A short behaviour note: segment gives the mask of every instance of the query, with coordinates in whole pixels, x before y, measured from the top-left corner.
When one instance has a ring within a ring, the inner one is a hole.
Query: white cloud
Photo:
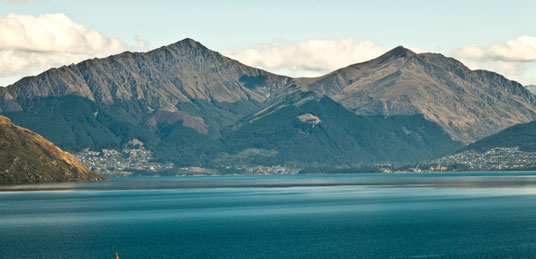
[[[135,36],[134,38],[139,49],[144,50],[148,50],[149,48],[149,43],[146,41],[142,39],[138,36]]]
[[[513,40],[495,43],[487,47],[481,47],[476,45],[472,45],[451,50],[450,53],[455,56],[463,58],[478,60],[494,61],[494,60],[510,62],[536,62],[536,37],[526,36],[522,36]]]
[[[222,53],[243,63],[252,66],[261,68],[278,73],[288,74],[296,76],[312,76],[319,75],[356,63],[372,59],[384,53],[384,49],[368,41],[363,41],[355,43],[352,39],[340,39],[336,40],[312,40],[300,43],[285,45],[259,44],[243,49],[224,49]]]
[[[447,54],[456,58],[462,61],[469,67],[473,69],[484,69],[494,71],[503,75],[510,79],[518,81],[525,84],[532,83],[536,83],[535,77],[531,74],[536,66],[536,37],[526,36],[520,36],[518,38],[504,42],[498,42],[486,47],[471,45],[465,47],[448,50]]]
[[[225,49],[222,53],[250,66],[259,67],[277,73],[294,76],[318,76],[349,65],[378,57],[388,50],[380,47],[369,41],[355,42],[351,39],[340,39],[336,40],[314,40],[298,43],[285,45],[259,44],[245,48]],[[513,40],[493,44],[487,47],[472,45],[460,48],[449,49],[445,51],[446,55],[456,58],[472,69],[484,69],[496,72],[524,84],[536,84],[536,37],[522,36]],[[423,52],[420,48],[408,47],[413,51],[419,53]]]
[[[93,57],[102,57],[122,52],[128,49],[144,49],[145,45],[137,47],[128,46],[116,38],[106,36],[97,31],[76,23],[64,14],[44,14],[36,17],[27,15],[10,14],[4,17],[0,16],[0,62],[0,78],[12,78],[16,75],[20,76],[33,75],[52,67],[71,64]]]

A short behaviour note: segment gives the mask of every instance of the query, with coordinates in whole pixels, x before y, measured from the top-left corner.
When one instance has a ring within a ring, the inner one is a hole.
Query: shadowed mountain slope
[[[475,150],[479,152],[484,152],[497,147],[519,147],[520,151],[532,152],[536,152],[536,121],[527,123],[515,125],[504,130],[498,133],[494,134],[476,142],[471,144],[464,148],[464,150]]]
[[[455,151],[464,145],[454,141],[438,125],[424,119],[422,115],[370,116],[357,115],[349,111],[326,96],[320,97],[309,93],[307,97],[299,98],[308,100],[303,103],[286,105],[274,111],[268,111],[264,114],[241,124],[221,139],[230,147],[230,152],[237,153],[244,162],[248,159],[244,150],[251,149],[269,151],[273,152],[264,152],[264,156],[255,158],[269,164],[284,164],[290,161],[302,165],[327,165],[331,164],[344,165],[379,163],[402,163],[423,161]],[[236,160],[236,156],[227,157],[227,161]]]

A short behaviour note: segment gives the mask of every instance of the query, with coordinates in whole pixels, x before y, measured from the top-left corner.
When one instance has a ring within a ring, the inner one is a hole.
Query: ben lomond
[[[521,85],[495,73],[469,69],[457,60],[432,53],[417,54],[400,46],[375,59],[343,68],[317,78],[290,78],[247,66],[208,49],[194,40],[186,39],[146,53],[127,52],[101,59],[86,60],[78,64],[51,69],[39,75],[25,78],[5,88],[0,88],[0,112],[17,124],[37,132],[63,149],[74,152],[83,150],[122,149],[134,140],[142,142],[162,162],[172,162],[177,166],[223,166],[247,164],[278,165],[285,164],[300,165],[315,162],[319,165],[347,165],[381,163],[401,163],[425,161],[457,150],[468,144],[516,124],[536,120],[535,98]]]

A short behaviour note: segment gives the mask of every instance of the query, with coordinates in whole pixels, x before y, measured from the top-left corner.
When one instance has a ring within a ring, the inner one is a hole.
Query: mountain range
[[[154,152],[159,160],[172,162],[179,166],[222,166],[242,164],[358,164],[419,162],[455,151],[470,143],[498,132],[510,126],[536,120],[536,105],[534,96],[521,85],[493,72],[469,69],[457,60],[432,53],[418,54],[400,46],[375,59],[343,68],[317,78],[294,78],[278,75],[245,65],[211,50],[191,39],[187,39],[144,53],[127,52],[105,58],[87,60],[77,64],[51,69],[36,76],[27,77],[5,88],[0,88],[0,113],[49,139],[62,148],[74,152],[86,149],[119,149],[132,139],[138,139]]]
[[[536,119],[535,98],[521,84],[507,79],[500,75],[492,72],[481,70],[472,71],[455,59],[432,53],[417,54],[402,47],[398,47],[373,60],[349,66],[316,79],[306,79],[302,85],[309,89],[327,94],[350,110],[363,115],[396,115],[423,114],[425,118],[438,124],[455,139],[466,143],[470,143],[518,123],[528,122]]]

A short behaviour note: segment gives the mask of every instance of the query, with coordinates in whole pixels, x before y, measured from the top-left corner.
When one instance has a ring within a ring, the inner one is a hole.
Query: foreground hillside
[[[39,135],[28,130],[15,125],[6,117],[0,115],[0,184],[17,184],[36,183],[59,182],[82,181],[94,181],[103,179],[103,177],[91,171],[81,164],[70,154],[61,150]]]

